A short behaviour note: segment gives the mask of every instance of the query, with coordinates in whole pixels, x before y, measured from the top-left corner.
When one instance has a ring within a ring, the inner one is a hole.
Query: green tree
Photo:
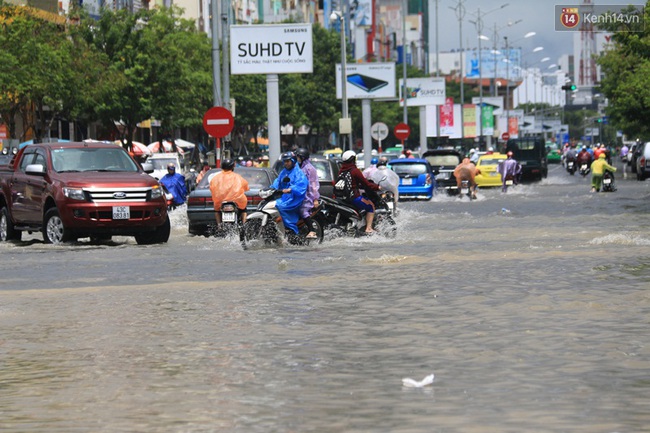
[[[206,35],[198,32],[192,22],[180,18],[181,9],[174,7],[143,10],[133,13],[126,10],[113,11],[105,8],[97,22],[84,21],[83,33],[85,40],[108,59],[109,78],[102,90],[101,98],[96,107],[97,116],[108,127],[114,128],[121,138],[126,141],[129,149],[137,123],[153,117],[162,121],[163,130],[170,131],[178,127],[199,126],[204,112],[211,106],[210,100],[212,79],[210,56],[210,43]]]
[[[64,102],[74,90],[73,76],[69,66],[74,55],[74,50],[62,24],[35,17],[30,14],[28,9],[2,3],[0,7],[0,14],[2,18],[2,28],[0,34],[0,47],[3,53],[3,60],[0,69],[0,111],[9,124],[11,136],[15,138],[15,115],[21,115],[25,131],[33,130],[35,141],[40,141],[48,133],[53,121],[62,113]]]
[[[644,13],[638,23],[627,24],[620,22],[612,22],[601,25],[600,29],[612,32],[612,46],[596,60],[601,67],[604,77],[600,83],[601,91],[609,100],[609,105],[606,110],[611,122],[629,136],[650,136],[650,28],[643,25],[650,20],[649,2],[644,9]],[[627,11],[628,15],[634,11],[634,7],[629,7]]]

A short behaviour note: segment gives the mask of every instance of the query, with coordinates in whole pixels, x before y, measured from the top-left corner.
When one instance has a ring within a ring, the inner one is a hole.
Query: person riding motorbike
[[[508,151],[506,155],[507,155],[507,159],[498,164],[497,172],[501,174],[502,180],[502,191],[505,192],[507,191],[506,181],[510,176],[512,179],[514,184],[518,184],[522,169],[521,165],[514,159],[512,151]]]
[[[471,163],[469,158],[464,158],[460,164],[455,168],[453,174],[456,179],[457,183],[457,187],[460,192],[463,181],[468,181],[472,192],[472,198],[476,199],[476,191],[477,185],[475,181],[475,176],[480,172],[473,163]]]
[[[363,173],[366,178],[372,181],[376,184],[381,184],[382,188],[389,190],[393,193],[393,208],[395,212],[397,209],[397,203],[399,195],[398,188],[400,180],[399,175],[387,167],[388,158],[382,156],[376,163],[375,169],[367,173],[364,169]]]
[[[359,188],[363,188],[369,195],[373,191],[378,191],[380,186],[367,180],[356,165],[356,152],[349,150],[342,153],[342,163],[339,176],[344,172],[349,172],[352,180],[352,195],[351,204],[358,210],[366,210],[366,226],[365,231],[367,234],[376,232],[372,227],[374,219],[375,206],[373,200],[362,195]]]
[[[213,176],[210,180],[209,186],[214,205],[216,221],[219,227],[222,222],[221,207],[222,203],[230,201],[234,202],[239,210],[242,224],[246,221],[247,214],[246,209],[248,201],[245,192],[250,189],[247,180],[237,173],[234,172],[235,162],[231,159],[224,159],[221,163],[222,171]]]
[[[305,198],[309,185],[309,181],[301,169],[297,165],[297,158],[295,152],[289,151],[281,155],[284,167],[271,186],[274,190],[280,190],[284,193],[276,202],[276,208],[282,218],[287,234],[292,234],[298,235],[299,231],[297,224],[301,216],[301,207]]]
[[[567,169],[568,169],[569,165],[568,163],[572,161],[573,161],[575,167],[577,156],[576,147],[575,149],[575,144],[572,143],[565,153],[564,158]]]
[[[310,155],[309,150],[305,148],[298,148],[295,152],[297,159],[301,169],[306,176],[309,182],[309,185],[303,202],[300,209],[301,215],[307,226],[311,228],[312,226],[310,215],[311,209],[318,207],[320,195],[319,191],[320,185],[316,168],[311,163],[309,159]],[[317,239],[317,233],[310,229],[309,233],[306,235],[307,239]]]
[[[173,207],[179,206],[185,203],[185,199],[187,195],[187,191],[184,176],[176,172],[176,168],[174,163],[169,163],[167,166],[168,173],[161,178],[160,183],[173,195],[172,206]]]
[[[589,166],[592,162],[592,156],[590,152],[588,151],[586,146],[583,146],[579,153],[577,154],[576,158],[576,162],[579,168],[582,164],[586,164]]]
[[[605,170],[611,171],[612,173],[616,171],[616,168],[608,164],[606,159],[606,155],[603,151],[597,159],[591,164],[592,180],[592,187],[591,192],[599,192],[602,184],[602,181]]]

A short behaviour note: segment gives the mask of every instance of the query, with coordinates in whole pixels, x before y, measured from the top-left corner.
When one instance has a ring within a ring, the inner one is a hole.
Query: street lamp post
[[[344,14],[340,11],[334,11],[330,16],[330,21],[333,22],[340,21],[341,47],[341,85],[342,107],[342,117],[339,121],[339,131],[341,138],[341,145],[343,150],[346,150],[345,135],[351,134],[351,123],[348,117],[347,83],[346,47],[345,26]]]
[[[457,17],[459,22],[459,40],[460,44],[459,49],[459,71],[460,93],[461,116],[460,120],[461,126],[461,142],[464,137],[464,114],[462,108],[464,101],[464,88],[463,65],[463,55],[462,32],[462,21],[465,15],[465,8],[463,4],[464,0],[459,0],[455,8],[449,7],[455,11]]]
[[[478,36],[478,42],[479,58],[478,56],[479,70],[479,111],[480,115],[479,121],[480,125],[479,140],[479,144],[481,144],[483,139],[483,94],[482,71],[482,54],[481,39],[488,39],[482,34],[483,28],[483,17],[488,14],[504,8],[508,6],[508,2],[499,7],[483,13],[482,14],[480,8],[477,9],[476,16],[477,17],[475,21],[469,21],[475,25]]]

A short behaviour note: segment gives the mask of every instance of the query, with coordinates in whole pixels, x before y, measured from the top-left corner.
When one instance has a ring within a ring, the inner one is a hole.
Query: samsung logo
[[[124,192],[117,192],[113,193],[113,198],[118,199],[125,199],[127,196],[128,195]]]
[[[299,28],[297,29],[285,29],[284,32],[287,33],[297,33],[301,32],[302,33],[306,33],[307,31],[307,29],[305,28]]]

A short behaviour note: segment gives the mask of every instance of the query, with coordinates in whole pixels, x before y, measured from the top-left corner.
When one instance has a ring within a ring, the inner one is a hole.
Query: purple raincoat
[[[319,199],[320,197],[319,189],[320,185],[318,178],[317,172],[315,168],[307,158],[302,163],[300,167],[303,172],[310,182],[303,202],[301,206],[301,215],[304,219],[309,216],[310,211],[313,207],[314,201]]]

